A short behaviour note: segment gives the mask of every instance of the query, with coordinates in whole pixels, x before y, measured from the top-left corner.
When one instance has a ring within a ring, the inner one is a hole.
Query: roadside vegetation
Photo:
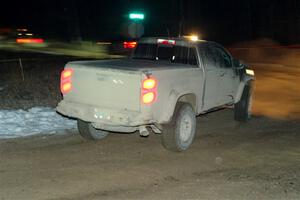
[[[49,106],[54,107],[61,98],[59,87],[60,72],[61,72],[66,62],[70,60],[74,60],[74,58],[53,57],[52,59],[46,58],[21,58],[22,68],[18,59],[5,59],[0,60],[0,99],[1,97],[0,105],[0,109],[28,109],[35,106]]]

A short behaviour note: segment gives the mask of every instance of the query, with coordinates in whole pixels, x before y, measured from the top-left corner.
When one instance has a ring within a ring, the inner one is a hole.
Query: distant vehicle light
[[[22,44],[29,43],[44,43],[44,40],[40,38],[17,38],[16,41],[18,43],[24,43]]]
[[[29,30],[25,28],[24,28],[19,28],[21,29],[17,29],[17,31],[20,31],[25,32]]]
[[[165,39],[157,39],[157,43],[159,44],[174,45],[176,44],[176,41],[175,40]]]
[[[123,43],[123,47],[126,49],[132,49],[136,47],[137,43],[138,42],[132,41],[126,41],[124,42]]]
[[[249,75],[255,76],[253,75],[255,75],[254,70],[246,69],[246,73]]]
[[[27,33],[24,35],[29,36],[33,36],[33,34],[31,33]]]

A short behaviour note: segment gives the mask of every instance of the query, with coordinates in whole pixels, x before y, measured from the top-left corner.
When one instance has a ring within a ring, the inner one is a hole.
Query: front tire
[[[251,116],[252,104],[252,88],[251,83],[249,83],[245,85],[240,101],[234,105],[234,117],[236,121],[241,121],[245,122],[249,120],[250,120]]]
[[[97,129],[94,128],[91,124],[91,123],[83,121],[79,119],[77,121],[77,125],[79,133],[83,138],[90,140],[99,140],[105,138],[109,133],[109,132]]]
[[[196,130],[196,116],[195,112],[190,104],[186,103],[178,103],[175,110],[174,115],[171,122],[169,124],[163,125],[163,132],[161,136],[162,140],[162,143],[165,148],[169,150],[178,152],[186,150],[190,147],[194,139],[195,134]]]

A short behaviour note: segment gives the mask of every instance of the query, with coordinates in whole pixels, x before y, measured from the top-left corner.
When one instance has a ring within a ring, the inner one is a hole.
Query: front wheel
[[[86,139],[91,140],[99,140],[105,138],[109,133],[108,131],[98,130],[100,129],[95,129],[91,124],[91,123],[83,121],[79,119],[77,120],[77,124],[78,130],[80,135]]]
[[[186,103],[179,103],[176,107],[171,123],[164,125],[163,126],[163,132],[161,136],[162,138],[162,143],[165,148],[172,151],[183,151],[188,149],[191,145],[194,139],[195,134],[196,130],[196,116],[195,112],[190,104]]]
[[[245,85],[240,101],[234,105],[234,116],[235,120],[240,121],[244,121],[244,122],[248,121],[251,117],[252,103],[252,90],[251,83],[249,83]]]

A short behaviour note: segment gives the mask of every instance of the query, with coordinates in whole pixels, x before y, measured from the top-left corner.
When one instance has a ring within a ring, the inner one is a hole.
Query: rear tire
[[[196,130],[196,116],[195,112],[190,104],[186,103],[181,103],[181,102],[177,104],[172,120],[169,124],[163,125],[163,132],[161,136],[163,146],[167,149],[173,151],[178,152],[186,150],[190,147],[194,139],[195,134]]]
[[[105,138],[109,133],[108,131],[98,130],[100,129],[95,129],[91,124],[91,123],[83,121],[79,119],[77,121],[77,125],[79,133],[83,138],[90,140],[99,140]]]
[[[252,88],[251,83],[247,83],[244,88],[240,101],[234,105],[234,117],[236,121],[241,121],[245,122],[249,120],[251,118],[252,100]]]

